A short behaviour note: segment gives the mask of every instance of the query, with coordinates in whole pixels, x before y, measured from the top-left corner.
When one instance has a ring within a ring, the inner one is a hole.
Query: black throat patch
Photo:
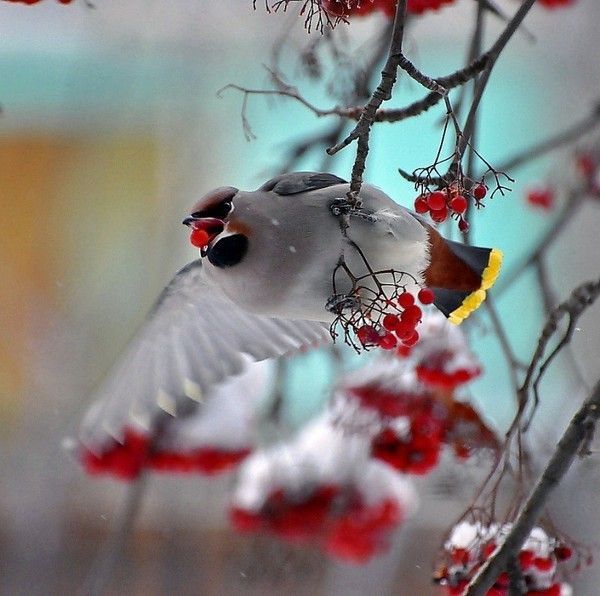
[[[226,237],[216,242],[214,246],[210,248],[207,255],[209,262],[215,266],[221,268],[230,267],[238,264],[242,261],[248,250],[248,239],[245,235],[239,234],[235,234]]]

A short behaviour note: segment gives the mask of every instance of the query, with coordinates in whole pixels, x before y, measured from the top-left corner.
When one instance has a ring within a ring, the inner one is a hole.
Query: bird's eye
[[[232,210],[232,205],[231,201],[225,201],[193,213],[190,215],[194,218],[214,218],[224,220],[227,216]]]

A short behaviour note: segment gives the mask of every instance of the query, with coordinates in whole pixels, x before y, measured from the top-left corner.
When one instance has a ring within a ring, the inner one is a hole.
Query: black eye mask
[[[208,251],[207,255],[210,263],[217,267],[221,268],[230,267],[238,264],[242,261],[248,250],[248,238],[241,234],[235,234],[226,237],[215,243]]]

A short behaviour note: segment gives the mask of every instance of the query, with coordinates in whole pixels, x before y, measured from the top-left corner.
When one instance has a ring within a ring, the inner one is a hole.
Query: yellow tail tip
[[[498,278],[502,264],[503,254],[499,249],[492,249],[489,254],[488,263],[481,276],[482,281],[479,289],[471,293],[462,301],[461,305],[449,314],[448,319],[452,324],[458,325],[462,323],[469,315],[480,307],[486,297],[486,291],[492,287]]]

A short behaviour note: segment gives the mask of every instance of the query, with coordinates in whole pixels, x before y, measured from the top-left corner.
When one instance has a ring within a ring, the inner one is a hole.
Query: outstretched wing
[[[329,339],[328,325],[312,321],[292,321],[251,314],[237,306],[216,288],[204,281],[200,259],[183,268],[163,291],[149,317],[97,393],[96,402],[83,421],[80,436],[82,443],[94,450],[109,436],[121,441],[128,420],[148,429],[160,409],[175,416],[189,405],[189,399],[201,402],[211,388],[242,371],[248,359],[258,361],[283,355]]]

